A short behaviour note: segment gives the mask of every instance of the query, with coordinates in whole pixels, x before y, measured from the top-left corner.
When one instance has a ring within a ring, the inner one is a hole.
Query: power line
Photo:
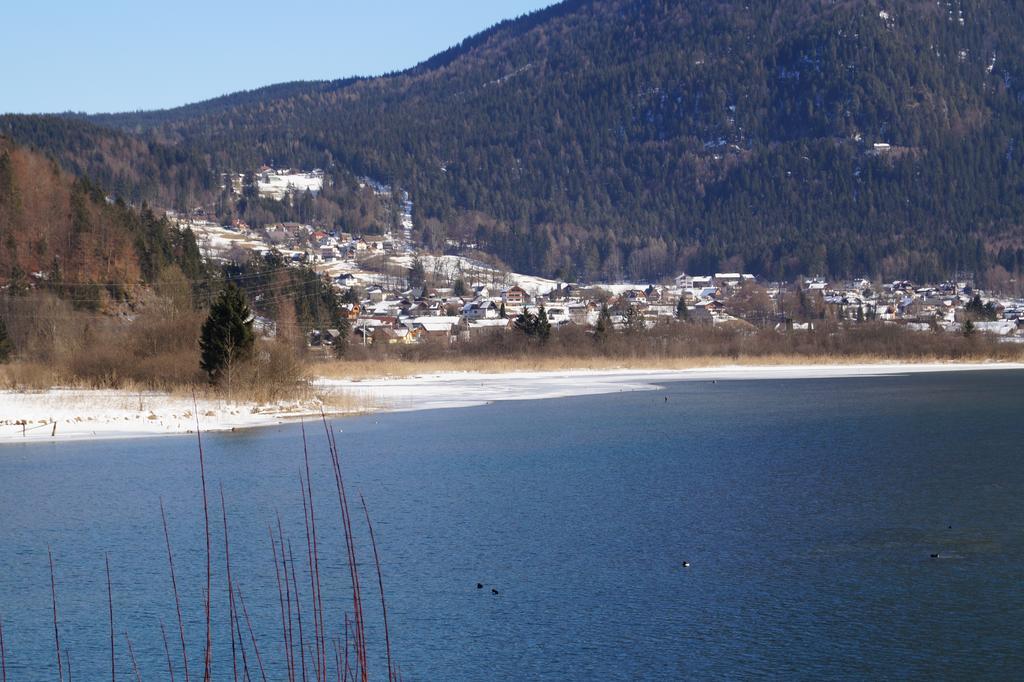
[[[153,284],[147,284],[143,282],[134,282],[126,283],[122,281],[72,281],[62,279],[54,284],[74,286],[100,286],[104,287],[145,286],[153,286]],[[287,265],[258,272],[241,274],[229,278],[233,280],[244,280],[271,275],[283,272],[295,271],[300,269],[293,266]],[[204,277],[201,279],[191,279],[185,278],[187,282],[194,285],[207,283],[208,279]],[[44,279],[40,279],[36,281],[41,284],[48,283],[51,281]]]

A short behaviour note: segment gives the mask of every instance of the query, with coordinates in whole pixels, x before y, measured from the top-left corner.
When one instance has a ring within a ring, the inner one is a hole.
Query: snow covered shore
[[[580,370],[492,374],[476,373],[438,373],[410,377],[363,380],[317,380],[315,389],[322,394],[343,397],[340,403],[353,406],[349,411],[403,411],[463,407],[486,404],[494,401],[540,399],[657,389],[663,383],[677,381],[708,381],[861,377],[930,372],[993,370],[1024,370],[1024,363],[950,364],[912,364],[728,366],[678,370]],[[43,392],[0,392],[0,444],[46,441],[121,438],[191,433],[197,426],[191,398],[152,393],[55,389]],[[198,404],[199,424],[204,431],[221,431],[273,425],[304,417],[319,417],[320,405],[317,401],[260,406],[202,399]],[[329,406],[323,408],[334,416],[346,412]]]
[[[191,398],[150,392],[139,393],[109,390],[52,389],[38,392],[0,391],[0,444],[30,442],[128,438],[193,433],[197,426],[196,412]],[[319,405],[312,403],[283,403],[263,406],[217,400],[200,399],[198,403],[198,422],[203,431],[225,431],[278,424],[291,419],[319,413]]]

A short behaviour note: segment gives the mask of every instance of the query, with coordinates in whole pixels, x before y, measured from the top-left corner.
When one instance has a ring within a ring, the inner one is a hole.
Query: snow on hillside
[[[291,192],[303,192],[307,190],[314,194],[320,193],[323,186],[323,171],[317,170],[306,173],[287,171],[270,170],[259,174],[257,178],[258,189],[261,196],[279,200]]]
[[[460,276],[470,285],[477,284],[518,285],[533,295],[546,294],[558,287],[558,282],[554,280],[512,272],[508,273],[501,271],[486,263],[463,256],[453,255],[436,256],[422,253],[419,258],[428,274],[437,276],[454,281]],[[405,255],[393,258],[391,262],[406,269],[411,268],[415,255]]]
[[[269,246],[257,237],[229,229],[211,222],[203,221],[193,221],[186,223],[179,223],[180,228],[187,227],[191,228],[196,238],[196,242],[204,256],[210,258],[225,259],[232,250],[239,249],[261,252],[268,250]]]

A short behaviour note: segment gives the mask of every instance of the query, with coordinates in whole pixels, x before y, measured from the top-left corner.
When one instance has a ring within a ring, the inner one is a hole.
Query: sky
[[[498,22],[553,4],[554,0],[333,0],[319,3],[254,0],[177,0],[168,3],[151,0],[53,0],[49,2],[14,0],[3,7],[3,38],[0,42],[0,113],[33,113],[75,111],[93,113],[168,108],[242,90],[286,81],[332,79],[358,75],[376,75],[409,67]]]

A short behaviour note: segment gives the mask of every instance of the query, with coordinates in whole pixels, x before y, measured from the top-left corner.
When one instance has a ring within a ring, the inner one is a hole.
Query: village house
[[[405,345],[415,343],[422,333],[418,330],[411,329],[404,327],[393,327],[381,326],[374,329],[371,338],[371,342],[375,344],[389,344],[387,345],[401,344]]]
[[[418,330],[424,340],[443,340],[449,342],[454,341],[454,334],[462,322],[462,318],[457,316],[428,316],[404,321],[404,325],[411,330]]]
[[[508,331],[514,327],[514,320],[510,318],[494,318],[492,319],[478,319],[467,323],[460,333],[460,338],[467,340],[483,334],[488,334]]]
[[[499,317],[499,307],[493,300],[485,299],[464,304],[462,311],[462,315],[468,320],[493,319]]]
[[[631,289],[625,293],[625,299],[631,303],[636,304],[646,304],[647,300],[647,295],[643,290],[637,289]]]
[[[515,285],[503,292],[502,298],[507,307],[521,307],[529,303],[530,299],[529,295],[524,288]]]
[[[554,327],[565,325],[571,323],[572,319],[567,306],[559,304],[551,307],[545,308],[545,313],[550,324]]]

